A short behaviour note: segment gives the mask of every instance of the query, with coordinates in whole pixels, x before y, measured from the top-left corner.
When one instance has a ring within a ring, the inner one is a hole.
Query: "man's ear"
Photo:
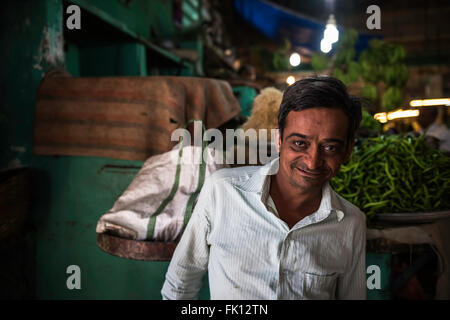
[[[281,144],[281,140],[280,131],[278,127],[276,127],[275,134],[275,140],[276,144],[277,152],[280,153]]]
[[[349,160],[353,150],[355,141],[353,139],[348,145],[347,149],[345,154],[343,163],[347,163]]]

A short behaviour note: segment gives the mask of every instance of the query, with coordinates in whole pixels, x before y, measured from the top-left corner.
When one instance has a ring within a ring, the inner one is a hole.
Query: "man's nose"
[[[311,171],[313,171],[319,168],[323,165],[323,160],[322,155],[319,149],[320,148],[310,148],[307,158],[306,156],[304,161],[308,168],[307,169]]]

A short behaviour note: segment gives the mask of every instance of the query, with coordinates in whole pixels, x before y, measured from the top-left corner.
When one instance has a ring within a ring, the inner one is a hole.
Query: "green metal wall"
[[[173,32],[168,16],[171,12],[171,1],[132,1],[128,7],[124,1],[70,1],[98,14],[99,18],[114,22],[119,21],[136,40],[108,46],[103,45],[86,47],[64,41],[64,3],[60,0],[22,0],[19,5],[16,0],[3,1],[0,13],[2,51],[0,57],[2,61],[0,111],[1,154],[0,161],[1,168],[24,165],[32,167],[32,206],[30,218],[35,230],[24,236],[33,248],[27,249],[34,262],[29,271],[35,280],[34,292],[25,294],[40,299],[161,299],[160,291],[169,262],[149,262],[129,260],[107,254],[97,247],[95,227],[100,216],[113,206],[118,197],[134,178],[142,162],[93,157],[37,156],[32,154],[33,123],[36,94],[41,79],[52,67],[63,67],[75,76],[147,75],[147,55],[158,54],[168,61],[167,74],[171,72],[170,63],[174,64],[173,69],[177,70],[177,57],[142,43],[139,37],[151,41],[150,26],[160,35],[169,35]],[[66,272],[69,265],[78,265],[81,270],[81,289],[68,290],[66,283],[69,276]],[[201,299],[210,298],[206,281],[201,293]],[[111,170],[111,166],[122,166]]]
[[[64,59],[62,48],[61,28],[62,24],[62,8],[59,0],[39,1],[21,1],[20,5],[14,0],[2,1],[2,7],[0,11],[1,41],[0,59],[1,63],[0,86],[1,90],[0,99],[0,115],[1,145],[0,162],[1,168],[7,167],[10,162],[26,164],[30,163],[32,155],[32,143],[34,108],[36,91],[42,77],[50,67],[63,65]]]
[[[87,157],[36,157],[32,167],[39,168],[35,173],[33,190],[37,192],[34,196],[40,200],[34,209],[36,231],[36,281],[37,297],[43,299],[161,299],[160,292],[169,262],[150,262],[130,260],[113,256],[104,252],[97,247],[95,228],[100,215],[106,212],[134,178],[143,162]],[[69,265],[78,265],[81,270],[81,290],[69,290],[66,285],[67,277],[66,270]],[[200,297],[208,299],[207,281]]]

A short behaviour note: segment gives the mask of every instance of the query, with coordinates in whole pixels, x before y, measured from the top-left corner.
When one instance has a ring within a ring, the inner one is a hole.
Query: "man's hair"
[[[348,142],[353,140],[358,129],[362,118],[361,101],[359,98],[348,95],[346,86],[339,80],[332,77],[321,76],[302,79],[289,86],[284,92],[278,115],[278,123],[281,139],[282,139],[288,113],[292,111],[299,111],[314,107],[337,108],[342,109],[349,119],[349,125],[347,139]]]

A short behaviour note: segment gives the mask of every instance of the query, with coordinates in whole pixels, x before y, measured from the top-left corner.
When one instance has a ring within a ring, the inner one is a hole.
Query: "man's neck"
[[[269,192],[277,208],[281,219],[283,220],[291,227],[296,223],[305,217],[317,211],[320,206],[322,195],[322,189],[316,189],[306,192],[287,183],[280,185],[280,177],[278,174],[271,177],[270,191]]]

